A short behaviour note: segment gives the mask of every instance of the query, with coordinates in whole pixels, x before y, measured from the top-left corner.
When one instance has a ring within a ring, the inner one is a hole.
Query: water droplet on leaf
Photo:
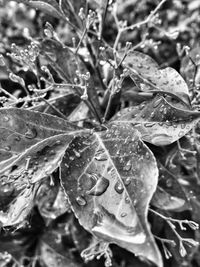
[[[87,203],[84,197],[83,196],[79,196],[76,198],[76,202],[81,206],[85,206]]]
[[[95,185],[88,191],[87,192],[88,195],[99,196],[103,194],[107,189],[109,185],[109,180],[104,177],[101,176],[100,179],[99,177]]]
[[[124,190],[124,188],[121,182],[118,181],[118,183],[117,181],[114,187],[115,191],[120,194],[122,194],[122,193]]]
[[[36,137],[37,136],[37,132],[35,128],[30,129],[30,128],[26,131],[25,136],[27,139],[32,139]]]

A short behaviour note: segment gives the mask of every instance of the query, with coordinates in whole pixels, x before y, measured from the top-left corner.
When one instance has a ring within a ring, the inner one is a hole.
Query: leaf
[[[60,10],[59,5],[56,0],[39,0],[41,1],[33,0],[23,0],[19,2],[22,2],[34,8],[38,9],[46,13],[51,16],[61,19],[63,19],[64,18]]]
[[[26,182],[35,183],[45,177],[49,176],[52,172],[56,170],[60,163],[64,155],[65,151],[73,140],[75,135],[80,135],[83,131],[73,131],[66,134],[62,134],[50,137],[34,145],[21,154],[18,158],[14,160],[9,164],[2,164],[2,167],[0,171],[0,174],[5,175],[7,170],[9,171],[8,175],[8,179],[11,180],[22,176],[26,178]]]
[[[167,93],[171,93],[179,98],[188,105],[190,105],[189,94],[188,88],[186,83],[179,73],[175,69],[168,67],[164,69],[160,69],[158,64],[150,57],[147,55],[137,51],[130,51],[123,61],[122,65],[130,71],[130,75],[131,77],[139,87],[143,91],[149,91],[153,90],[162,91]],[[120,58],[122,59],[124,55],[123,53],[119,53]]]
[[[166,210],[181,211],[189,209],[191,209],[191,207],[189,203],[186,195],[182,187],[179,183],[175,176],[170,172],[159,162],[158,161],[159,171],[159,175],[158,186],[154,195],[151,201],[151,204],[161,209]]]
[[[139,139],[138,134],[130,125],[125,125],[121,126],[113,124],[107,131],[98,133],[96,132],[88,137],[75,138],[74,144],[79,154],[79,158],[69,148],[66,152],[61,165],[61,177],[62,185],[71,203],[72,208],[80,223],[84,228],[92,233],[99,238],[110,243],[114,243],[154,263],[158,266],[162,266],[162,261],[161,257],[150,230],[147,218],[148,205],[156,188],[158,175],[157,165],[153,155],[144,143]]]
[[[68,210],[70,209],[65,196],[63,190],[57,186],[50,184],[48,180],[47,179],[45,184],[44,181],[42,185],[41,185],[39,194],[37,196],[36,203],[40,213],[43,217],[43,218],[50,219],[55,219],[59,216],[63,214]],[[48,193],[51,191],[51,194]]]
[[[68,240],[69,237],[66,234],[66,228],[64,229],[62,233],[59,228],[60,224],[62,225],[62,223],[55,223],[55,220],[54,223],[53,227],[48,227],[43,235],[40,240],[38,247],[40,262],[42,266],[53,267],[57,266],[62,267],[80,267],[83,265],[78,262],[79,258],[77,260],[77,255],[74,254],[70,246],[70,250],[68,246],[71,241]],[[66,226],[68,222],[67,223],[65,222],[64,226]]]
[[[115,115],[112,120],[119,125],[131,124],[133,128],[138,130],[141,134],[141,138],[145,141],[153,144],[158,146],[171,144],[182,137],[190,131],[199,120],[200,116],[200,112],[193,111],[185,109],[181,109],[177,108],[171,104],[163,97],[158,96],[150,101],[144,102],[137,106],[124,109]]]
[[[79,56],[80,55],[75,55],[69,47],[64,46],[59,42],[56,40],[48,38],[45,38],[41,43],[41,54],[44,56],[47,61],[54,69],[60,76],[63,80],[70,83],[70,84],[74,84],[74,79],[80,79],[77,75],[77,69],[80,74],[82,74],[86,75],[88,72],[87,66]],[[100,107],[97,92],[95,88],[93,80],[90,78],[87,82],[87,93],[89,98],[93,103],[95,107],[97,112],[100,114]],[[84,93],[82,89],[76,87],[73,91],[76,91],[77,95],[81,96]]]
[[[45,267],[56,267],[54,266],[61,267],[81,267],[81,265],[74,260],[74,262],[69,258],[64,257],[51,248],[49,245],[43,242],[41,242],[40,247],[40,251],[39,256],[40,254],[39,260],[40,258],[40,263]]]
[[[61,43],[56,40],[48,38],[45,38],[41,43],[41,52],[45,57],[47,60],[63,79],[69,82],[75,76],[75,72],[77,69],[76,60],[75,62],[75,57],[72,52],[68,47],[64,47]]]
[[[72,0],[61,0],[59,1],[60,9],[69,21],[75,25],[79,27],[81,26],[81,20],[78,14],[81,8],[83,8],[83,11],[86,11],[84,10],[86,6],[86,0],[78,0],[80,1]],[[84,13],[86,12],[82,12]]]
[[[189,55],[184,56],[181,61],[181,65],[180,70],[181,75],[183,76],[189,87],[189,88],[193,89],[194,85],[198,86],[200,82],[200,75],[198,67],[199,63],[199,56],[200,48],[198,44],[196,44],[194,48],[190,51],[189,50]],[[196,71],[195,69],[196,67]]]
[[[81,101],[80,97],[72,93],[62,95],[62,91],[58,92],[59,96],[55,98],[51,98],[47,101],[51,103],[51,105],[54,107],[67,117],[68,116],[74,111]],[[34,110],[37,111],[44,112],[53,115],[61,117],[60,116],[51,106],[49,106],[45,103],[40,103],[39,105],[34,107]],[[61,89],[65,92],[66,92],[67,88],[65,88]]]
[[[36,185],[29,187],[24,188],[18,196],[11,202],[7,211],[6,212],[0,211],[0,222],[3,227],[15,225],[17,225],[23,222],[26,218],[32,209],[34,204],[34,199],[37,191],[39,187],[39,184],[36,184]]]
[[[39,142],[49,137],[63,133],[67,132],[76,128],[71,124],[64,120],[57,117],[42,113],[28,110],[13,108],[1,108],[0,111],[0,167],[10,158],[18,155],[23,152],[30,147]]]
[[[24,220],[24,219],[29,213],[33,206],[33,201],[35,201],[35,195],[36,190],[33,188],[38,188],[38,182],[45,177],[48,177],[51,173],[55,171],[60,164],[61,161],[66,149],[70,146],[71,141],[74,139],[76,134],[80,136],[81,132],[77,132],[71,132],[68,134],[63,134],[50,137],[36,144],[28,149],[9,165],[4,167],[0,172],[1,176],[1,180],[4,179],[8,185],[10,184],[16,188],[21,191],[16,197],[14,201],[9,206],[9,210],[5,213],[7,214],[1,213],[0,220],[4,226],[18,224]]]

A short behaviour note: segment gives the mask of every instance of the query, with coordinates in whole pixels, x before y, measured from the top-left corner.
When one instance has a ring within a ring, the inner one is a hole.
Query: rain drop
[[[30,129],[30,128],[26,131],[25,136],[27,139],[32,139],[36,137],[37,136],[37,132],[35,128]]]
[[[21,139],[21,137],[19,135],[14,138],[16,142],[17,141],[20,141]]]
[[[148,128],[148,127],[152,127],[156,124],[154,123],[145,123],[144,126]]]
[[[10,146],[7,146],[4,148],[6,151],[10,151],[11,149],[11,147]]]
[[[127,213],[123,212],[122,214],[121,212],[121,217],[126,217],[127,215]]]
[[[125,166],[123,168],[124,171],[130,171],[130,170],[132,166],[130,159]]]
[[[127,197],[125,197],[125,201],[128,205],[130,203],[130,199],[127,195]]]
[[[109,180],[102,176],[97,180],[97,181],[95,185],[88,191],[86,193],[89,195],[97,196],[101,196],[107,189],[109,185]]]
[[[76,157],[79,158],[81,157],[81,155],[78,151],[74,150],[73,150],[75,154]]]
[[[76,203],[77,201],[78,205],[83,206],[85,206],[87,203],[84,197],[83,196],[79,196],[76,198]]]
[[[118,183],[117,181],[114,187],[115,191],[120,194],[122,194],[122,193],[124,190],[124,188],[121,182],[118,181]]]
[[[166,181],[166,185],[168,188],[172,187],[172,181],[173,180],[169,179]]]
[[[100,155],[93,157],[96,159],[94,160],[101,161],[106,161],[108,159],[106,155],[104,154]]]
[[[124,183],[127,187],[131,182],[131,177],[127,177],[124,181]]]
[[[10,119],[10,118],[6,116],[3,118],[4,122],[8,122]]]

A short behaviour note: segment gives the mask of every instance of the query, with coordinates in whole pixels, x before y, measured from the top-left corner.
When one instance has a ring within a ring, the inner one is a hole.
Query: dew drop
[[[127,213],[123,212],[122,214],[121,212],[121,217],[126,217],[127,215]]]
[[[97,181],[95,185],[88,191],[86,193],[89,195],[97,196],[101,196],[106,191],[108,187],[110,182],[109,181],[109,180],[102,176],[97,180]]]
[[[181,129],[184,129],[186,126],[186,124],[184,123],[181,124]]]
[[[77,201],[78,205],[83,206],[85,206],[87,203],[84,197],[83,196],[79,196],[76,198],[76,203]]]
[[[125,201],[128,205],[130,203],[130,199],[127,195],[125,198]]]
[[[131,177],[127,177],[124,181],[124,183],[127,187],[131,182]]]
[[[75,158],[73,156],[69,156],[69,160],[73,161]]]
[[[96,159],[94,160],[101,161],[106,161],[108,159],[106,155],[104,154],[100,155],[93,157]]]
[[[130,170],[132,166],[130,159],[125,166],[123,168],[124,171],[130,171]]]
[[[122,194],[122,193],[124,190],[124,188],[121,182],[118,181],[118,183],[117,181],[114,187],[115,191],[120,194]]]
[[[10,146],[7,146],[4,148],[6,151],[10,151],[11,149],[11,147]]]
[[[3,118],[4,122],[8,122],[10,119],[10,118],[6,116]]]
[[[166,185],[168,188],[172,187],[172,180],[171,179],[167,179],[166,184]]]
[[[152,127],[156,124],[154,123],[145,123],[144,126],[148,128],[151,127]]]
[[[129,227],[131,226],[127,227],[127,232],[130,233],[131,233],[135,232],[135,228],[133,227]]]
[[[30,128],[26,131],[25,136],[27,139],[32,139],[36,137],[37,136],[37,132],[35,128],[30,129]]]
[[[17,141],[20,141],[21,139],[21,137],[19,135],[14,138],[16,142]]]
[[[75,154],[76,157],[79,158],[81,157],[81,155],[78,151],[74,150],[73,150]]]

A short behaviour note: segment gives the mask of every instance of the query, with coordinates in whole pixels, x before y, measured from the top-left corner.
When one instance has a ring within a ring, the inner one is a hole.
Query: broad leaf
[[[63,18],[64,19],[62,12],[60,10],[59,5],[56,0],[38,0],[40,1],[34,0],[21,0],[23,1],[17,0],[17,2],[21,2],[30,6],[30,7],[38,9],[44,12],[45,13],[49,14],[51,16],[61,19]]]
[[[74,153],[72,149],[67,149],[61,165],[61,179],[63,187],[75,213],[83,227],[98,237],[110,243],[114,243],[154,263],[158,266],[162,266],[162,262],[161,257],[151,233],[147,218],[148,205],[157,186],[158,170],[154,156],[144,143],[138,138],[138,132],[128,125],[126,126],[113,125],[106,132],[94,133],[88,137],[75,137],[74,144],[78,153]]]
[[[22,109],[12,108],[1,108],[0,111],[0,162],[6,161],[13,156],[16,156],[23,152],[30,147],[39,142],[49,137],[73,130],[75,127],[71,124],[64,120],[57,117],[42,113]]]
[[[144,102],[137,106],[124,109],[117,114],[112,120],[119,125],[131,124],[133,128],[138,130],[141,134],[141,138],[145,141],[159,146],[162,145],[167,145],[174,142],[183,136],[191,130],[198,121],[200,117],[200,112],[197,112],[185,109],[185,110],[177,108],[169,103],[164,97],[157,96],[157,97],[148,102]]]
[[[86,75],[88,72],[87,66],[79,56],[80,55],[75,55],[69,47],[65,46],[61,43],[56,40],[48,38],[47,38],[41,42],[41,53],[45,58],[47,61],[54,69],[60,76],[64,81],[69,83],[74,84],[74,79],[76,79],[80,80],[78,76],[77,75],[77,70],[82,74]],[[96,90],[92,79],[90,78],[87,82],[87,93],[89,98],[93,103],[93,104],[100,115],[100,107],[98,99],[97,91]],[[76,87],[72,89],[80,96],[84,93],[83,89]]]
[[[17,225],[23,222],[26,218],[32,209],[33,208],[35,196],[39,187],[39,184],[36,184],[36,185],[29,187],[24,188],[16,198],[9,204],[9,208],[6,212],[0,211],[0,223],[3,227],[8,226]]]
[[[176,96],[177,96],[184,102],[189,105],[190,104],[188,87],[186,83],[182,77],[174,68],[168,67],[164,69],[160,69],[158,64],[149,56],[142,53],[135,51],[133,51],[128,53],[128,54],[123,61],[122,65],[126,68],[130,70],[130,75],[131,77],[139,87],[143,91],[155,90],[156,91],[163,91],[167,93],[171,93]],[[123,53],[120,53],[120,58],[123,59]]]
[[[59,1],[60,9],[69,21],[75,25],[81,28],[82,24],[81,20],[78,15],[79,12],[82,7],[83,9],[83,13],[86,6],[86,0],[78,0],[80,1],[72,0],[61,0]]]
[[[50,137],[34,145],[28,149],[18,157],[14,159],[8,164],[8,161],[3,162],[1,166],[0,175],[8,175],[8,179],[15,179],[22,176],[26,179],[27,182],[34,183],[40,180],[45,177],[49,176],[59,166],[66,149],[68,148],[70,144],[73,140],[75,138],[74,135],[80,135],[83,131],[72,132],[66,134],[62,134]]]
[[[66,234],[66,229],[64,229],[64,225],[67,226],[68,222],[67,220],[63,225],[63,230],[58,227],[63,224],[61,223],[56,223],[55,221],[53,227],[49,227],[41,238],[37,248],[39,252],[40,264],[45,267],[56,267],[54,266],[61,267],[79,267],[83,266],[79,263],[79,257],[77,260],[77,255],[74,254],[72,249],[71,248],[71,244],[67,244],[71,242],[67,240],[69,238]],[[70,250],[68,246],[68,245],[70,245]]]
[[[158,161],[159,171],[159,175],[158,186],[154,195],[151,201],[151,204],[161,209],[165,210],[182,211],[187,209],[191,209],[191,207],[189,203],[185,193],[182,187],[179,183],[176,177],[170,172],[160,163]]]

